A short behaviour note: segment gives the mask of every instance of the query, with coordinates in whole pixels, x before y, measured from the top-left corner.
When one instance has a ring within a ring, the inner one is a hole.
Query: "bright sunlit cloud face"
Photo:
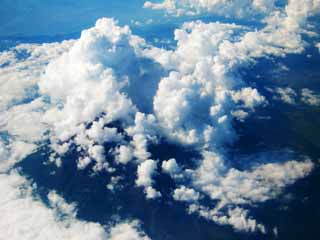
[[[310,187],[317,180],[307,181],[312,173],[318,171],[317,159],[320,155],[317,145],[317,133],[320,127],[314,119],[319,116],[320,88],[313,76],[320,76],[313,64],[319,60],[317,22],[320,6],[319,1],[289,1],[284,4],[274,1],[184,1],[167,0],[156,3],[139,1],[129,4],[132,9],[139,8],[139,21],[130,12],[123,21],[124,5],[112,3],[103,5],[116,10],[112,18],[98,18],[94,25],[82,30],[78,38],[48,43],[23,43],[15,44],[12,39],[0,41],[15,45],[0,53],[0,183],[3,187],[0,209],[5,213],[0,216],[0,229],[5,229],[4,236],[10,239],[64,239],[161,239],[166,236],[176,239],[208,239],[207,231],[215,231],[225,238],[236,236],[246,239],[265,238],[276,239],[280,233],[287,239],[290,225],[267,217],[268,204],[274,204],[273,213],[290,209],[291,201],[299,201],[297,184]],[[147,15],[143,12],[162,9],[168,16]],[[316,202],[317,198],[310,193],[305,201]],[[222,22],[213,21],[203,15],[221,18]],[[194,230],[194,221],[198,222],[199,232]],[[77,8],[69,14],[76,16]],[[291,214],[283,213],[283,220]],[[298,216],[294,221],[301,225]],[[311,80],[305,83],[304,76]]]

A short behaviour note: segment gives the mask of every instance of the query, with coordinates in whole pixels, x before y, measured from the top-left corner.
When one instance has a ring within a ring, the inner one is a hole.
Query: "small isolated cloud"
[[[285,103],[293,105],[296,104],[296,100],[297,94],[293,89],[289,87],[283,88],[278,87],[274,89],[275,90],[269,89],[276,95],[273,98],[277,100],[279,100]]]
[[[156,173],[157,167],[157,162],[154,160],[148,159],[143,162],[138,166],[136,184],[138,186],[140,186],[145,188],[146,197],[151,199],[156,198],[161,196],[161,193],[155,190],[152,186],[154,182],[153,177]]]
[[[244,107],[253,109],[254,108],[257,106],[258,106],[265,102],[265,97],[259,94],[260,93],[256,90],[258,89],[253,89],[250,87],[246,87],[248,88],[242,88],[241,90],[233,92],[232,95],[232,99],[237,103],[242,103]]]
[[[200,194],[193,189],[185,187],[186,186],[182,186],[174,190],[173,194],[173,198],[177,201],[181,201],[190,202],[198,201],[200,197]]]
[[[224,225],[230,225],[234,227],[234,229],[238,231],[253,232],[259,231],[266,234],[266,230],[264,226],[256,221],[256,220],[249,216],[249,211],[239,207],[230,208],[224,213],[219,212],[215,209],[210,209],[202,206],[198,204],[191,204],[188,209],[189,213],[196,213],[205,218],[213,221],[219,224]]]
[[[269,88],[266,90],[268,90],[274,94],[273,98],[277,100],[279,100],[285,103],[293,105],[297,104],[297,100],[305,104],[312,106],[319,106],[320,104],[320,95],[315,93],[314,91],[307,88],[302,88],[299,97],[295,90],[289,87],[283,88],[278,87],[274,89]]]
[[[311,90],[306,88],[305,88],[301,90],[301,101],[306,104],[312,106],[319,106],[320,104],[320,95],[316,94]]]
[[[174,158],[170,159],[166,161],[163,161],[161,167],[162,165],[162,171],[171,175],[172,176],[173,176],[180,173],[181,171],[180,167],[179,166]]]
[[[120,147],[116,149],[116,160],[117,162],[122,164],[126,164],[130,161],[132,160],[133,156],[132,148],[128,146],[122,145]]]

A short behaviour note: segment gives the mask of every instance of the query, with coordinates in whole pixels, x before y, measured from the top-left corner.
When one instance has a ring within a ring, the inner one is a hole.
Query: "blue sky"
[[[41,1],[33,0],[18,0],[14,1],[6,0],[0,0],[0,36],[29,36],[69,34],[80,31],[93,25],[98,18],[103,17],[112,17],[117,19],[121,24],[130,24],[132,19],[142,21],[154,17],[159,18],[162,14],[158,12],[142,8],[144,0],[132,0],[128,1],[110,0],[90,0],[92,1],[82,0],[75,1],[69,0],[45,0]]]

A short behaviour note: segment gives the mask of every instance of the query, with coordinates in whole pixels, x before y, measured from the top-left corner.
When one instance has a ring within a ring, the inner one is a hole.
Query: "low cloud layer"
[[[199,14],[208,13],[229,17],[244,18],[268,14],[268,13],[276,8],[275,4],[275,0],[236,0],[232,1],[218,0],[210,0],[206,1],[196,0],[165,0],[160,3],[154,3],[147,0],[144,4],[144,8],[150,8],[156,10],[164,10],[168,13],[178,16],[183,15],[195,15]]]
[[[0,174],[0,182],[1,192],[0,209],[1,213],[0,220],[1,237],[4,239],[23,239],[27,240],[36,239],[57,239],[66,240],[75,239],[79,240],[83,239],[90,240],[103,240],[107,239],[114,240],[146,240],[150,239],[144,233],[139,230],[139,222],[135,221],[130,221],[117,224],[108,228],[96,223],[84,221],[76,219],[76,205],[66,203],[63,198],[53,191],[48,194],[49,206],[47,206],[40,200],[34,196],[35,188],[29,185],[32,183],[29,182],[17,172],[12,171],[8,174]]]

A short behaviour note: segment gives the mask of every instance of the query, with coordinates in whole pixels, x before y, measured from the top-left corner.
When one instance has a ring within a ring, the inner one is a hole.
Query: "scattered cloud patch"
[[[146,188],[145,189],[146,196],[149,200],[150,199],[156,198],[161,196],[161,193],[157,191],[152,187],[153,183],[154,182],[153,177],[156,173],[157,167],[157,162],[154,160],[149,159],[143,162],[138,166],[137,173],[136,185],[139,186]]]
[[[312,91],[312,90],[305,88],[301,90],[301,101],[308,105],[313,106],[319,106],[320,104],[320,95],[316,94]]]
[[[293,89],[289,87],[283,88],[278,87],[273,90],[274,89],[268,89],[272,92],[275,93],[274,99],[279,100],[287,104],[291,104],[292,105],[296,104],[296,100],[297,94]]]
[[[204,1],[198,0],[185,0],[181,1],[177,0],[165,0],[159,3],[155,3],[148,1],[144,2],[144,7],[153,9],[158,10],[165,10],[169,14],[178,16],[185,15],[196,15],[208,13],[217,15],[221,15],[227,17],[245,18],[267,14],[275,8],[275,0],[253,0],[255,1],[247,0],[237,0],[233,1],[215,0]]]
[[[200,194],[193,189],[189,188],[184,187],[186,186],[182,186],[174,190],[173,194],[173,198],[177,201],[181,201],[190,202],[198,201],[200,197]]]

